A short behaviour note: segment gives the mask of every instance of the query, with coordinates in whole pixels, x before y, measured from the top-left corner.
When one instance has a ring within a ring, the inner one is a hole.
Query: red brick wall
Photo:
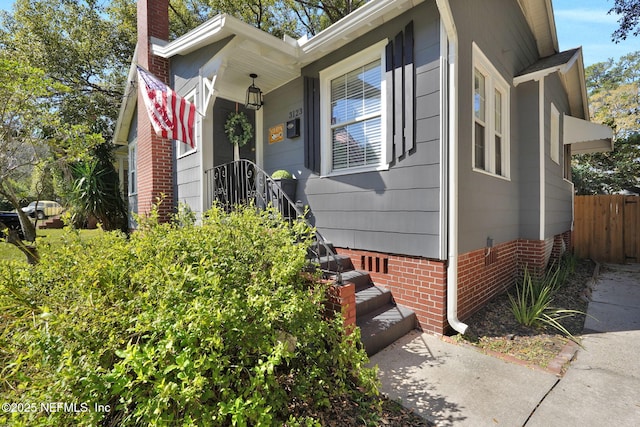
[[[387,254],[383,253],[339,248],[338,252],[350,257],[356,269],[368,271],[376,285],[389,289],[398,304],[411,308],[416,314],[420,327],[426,331],[441,334],[446,324],[446,266],[444,262],[417,257]]]
[[[552,261],[555,260],[559,260],[566,251],[572,251],[573,247],[572,242],[572,234],[571,230],[566,232],[555,236],[554,240],[553,245],[551,256]]]
[[[468,317],[483,306],[492,298],[504,291],[513,284],[518,272],[517,255],[517,241],[512,241],[489,248],[485,248],[460,255],[458,259],[458,318],[463,319]]]
[[[347,333],[351,333],[356,325],[356,308],[355,287],[352,283],[339,286],[335,285],[331,285],[327,293],[328,299],[326,303],[326,309],[332,312],[341,312],[344,318],[344,325]]]
[[[543,271],[547,260],[551,255],[551,263],[560,257],[562,247],[571,248],[571,231],[555,236],[550,254],[548,246],[551,242],[521,239],[496,245],[490,249],[485,248],[459,255],[458,262],[458,317],[463,321],[485,305],[490,300],[512,286],[525,265],[531,270]],[[397,303],[412,309],[416,313],[420,327],[425,331],[444,335],[448,327],[446,308],[446,262],[411,256],[394,255],[377,252],[338,248],[338,252],[349,256],[355,268],[369,272],[375,284],[390,290]]]
[[[526,267],[531,274],[538,275],[542,275],[547,264],[547,242],[543,240],[532,240],[520,239],[518,242],[518,259],[520,268],[524,269]]]
[[[166,220],[173,209],[173,149],[171,141],[156,135],[151,126],[143,100],[139,91],[138,96],[138,129],[137,146],[138,214],[145,214],[149,212],[153,204],[157,202],[159,198],[164,197],[164,202],[160,205],[159,212],[162,220]],[[138,0],[137,5],[138,29],[138,63],[164,82],[169,84],[169,60],[150,54],[150,37],[168,41],[169,33],[168,0]]]

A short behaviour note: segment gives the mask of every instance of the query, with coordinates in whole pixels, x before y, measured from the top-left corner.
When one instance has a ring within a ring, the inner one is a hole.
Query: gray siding
[[[439,78],[440,38],[439,15],[434,3],[429,2],[423,4],[363,36],[337,51],[311,64],[302,71],[304,76],[317,76],[321,70],[385,38],[391,39],[413,20],[414,26],[416,80],[416,150],[391,165],[389,170],[320,178],[303,167],[304,142],[302,137],[264,146],[264,167],[268,172],[285,167],[298,177],[298,198],[310,206],[312,217],[320,231],[337,246],[393,253],[398,253],[438,258],[441,239],[440,202],[440,184],[441,172],[440,157]],[[302,79],[298,79],[269,94],[265,99],[264,128],[288,121],[290,112],[299,112],[303,104],[303,90]]]
[[[178,55],[171,58],[171,64],[172,86],[177,93],[184,95],[188,93],[198,86],[199,69],[204,65],[220,51],[233,37],[228,38],[204,47],[195,51],[185,56]]]
[[[127,188],[128,200],[128,220],[130,229],[135,229],[137,226],[136,222],[133,216],[133,213],[138,213],[138,202],[137,191],[138,183],[135,182],[136,193],[129,194],[129,188]],[[132,117],[127,139],[129,146],[137,142],[138,128],[138,108],[136,107]],[[137,163],[135,166],[136,170],[133,170],[136,181],[138,176],[137,169]],[[130,177],[127,177],[127,185],[132,185],[129,181]],[[132,168],[131,160],[129,158],[129,168]],[[128,170],[127,173],[130,174],[132,170]]]
[[[572,198],[573,192],[573,186],[567,181],[563,179],[563,151],[560,146],[560,152],[559,164],[552,160],[550,150],[550,111],[552,102],[560,113],[560,145],[562,145],[562,112],[569,114],[570,108],[564,87],[557,73],[545,78],[545,130],[546,134],[545,155],[545,203],[546,207],[545,226],[545,237],[551,237],[570,229],[573,216]]]
[[[459,252],[464,253],[484,247],[489,236],[496,244],[517,239],[538,229],[539,215],[539,157],[537,109],[537,84],[524,84],[510,90],[510,180],[472,170],[473,143],[472,139],[473,121],[472,110],[473,88],[472,45],[474,41],[504,79],[511,85],[513,78],[520,71],[538,59],[535,41],[516,0],[486,0],[481,2],[452,2],[452,8],[459,35],[459,197]]]
[[[519,222],[519,237],[527,239],[539,239],[540,203],[539,130],[539,88],[537,82],[528,82],[518,86],[515,91],[517,104],[515,106],[520,132],[518,136],[518,154],[516,166],[518,173],[518,195],[520,215]]]
[[[279,169],[284,169],[289,171],[297,178],[308,176],[302,164],[304,151],[302,131],[299,137],[290,139],[286,137],[285,129],[285,140],[275,143],[269,144],[270,139],[268,134],[269,128],[281,124],[286,126],[286,122],[296,118],[300,118],[301,130],[304,125],[304,121],[302,117],[303,99],[303,80],[301,77],[277,89],[265,96],[265,103],[268,107],[264,108],[263,112],[264,132],[263,141],[265,141],[263,153],[263,165],[266,171],[270,174]]]
[[[200,188],[201,174],[199,157],[195,151],[177,159],[176,164],[176,199],[179,204],[181,202],[186,204],[195,212],[200,212]]]

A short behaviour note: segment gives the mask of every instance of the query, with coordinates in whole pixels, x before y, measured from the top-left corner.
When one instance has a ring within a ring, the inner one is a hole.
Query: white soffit
[[[552,55],[559,51],[559,46],[558,42],[554,15],[551,0],[517,0],[524,14],[528,24],[536,40],[539,56],[544,57]]]
[[[277,38],[263,31],[226,14],[221,14],[212,18],[191,31],[171,42],[165,42],[153,40],[152,49],[152,54],[165,58],[169,58],[176,55],[185,55],[210,44],[223,39],[232,35],[240,35],[245,39],[250,40],[270,48],[275,51],[280,51],[292,57],[297,57],[297,50],[296,46],[289,42]]]

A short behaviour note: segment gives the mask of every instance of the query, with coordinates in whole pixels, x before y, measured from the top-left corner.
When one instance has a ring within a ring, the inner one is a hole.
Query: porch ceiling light
[[[258,75],[253,73],[249,75],[252,79],[252,84],[248,88],[246,93],[246,97],[245,108],[253,110],[258,110],[262,107],[263,103],[263,96],[260,88],[255,86],[255,79]]]

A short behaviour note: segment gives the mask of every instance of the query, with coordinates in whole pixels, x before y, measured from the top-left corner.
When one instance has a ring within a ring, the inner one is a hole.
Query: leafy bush
[[[345,335],[340,315],[329,321],[323,321],[325,286],[301,274],[311,231],[301,223],[288,224],[269,212],[258,213],[250,208],[227,215],[214,207],[199,227],[157,223],[152,214],[129,239],[119,233],[104,233],[87,243],[70,233],[65,244],[43,248],[41,263],[35,266],[15,263],[0,263],[0,384],[0,390],[5,402],[25,402],[39,405],[35,413],[0,413],[0,425],[122,425],[169,426],[184,425],[311,425],[317,421],[298,415],[297,407],[319,408],[340,396],[376,393],[375,371],[364,367],[367,361],[364,351],[357,348],[358,335]],[[77,405],[43,413],[40,404],[51,402]]]
[[[285,170],[277,170],[270,176],[274,179],[291,179],[294,177],[293,176],[289,171]]]

